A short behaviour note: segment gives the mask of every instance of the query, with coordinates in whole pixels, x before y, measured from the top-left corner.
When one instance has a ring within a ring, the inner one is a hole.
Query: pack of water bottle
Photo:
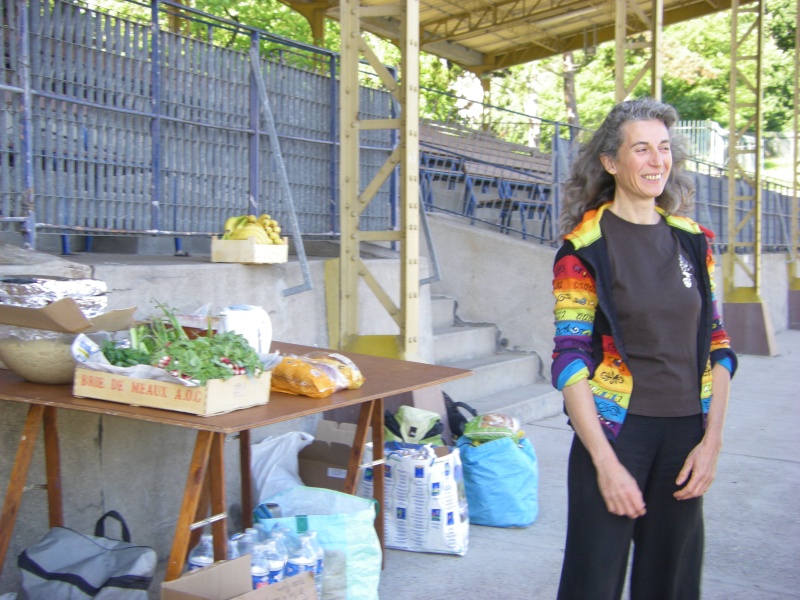
[[[324,551],[316,538],[316,532],[312,531],[296,534],[285,525],[278,523],[269,531],[259,524],[240,533],[235,534],[228,540],[227,551],[227,559],[232,560],[245,555],[251,555],[251,571],[254,590],[307,571],[313,572],[318,595],[322,598],[322,585],[324,566]],[[188,559],[188,570],[194,570],[211,565],[214,561],[213,536],[209,534],[203,534],[199,543],[190,551]]]

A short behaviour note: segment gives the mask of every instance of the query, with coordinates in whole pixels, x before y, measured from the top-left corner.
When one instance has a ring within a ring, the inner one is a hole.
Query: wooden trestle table
[[[365,378],[365,384],[358,390],[343,390],[321,400],[272,391],[267,404],[207,417],[178,412],[75,397],[71,385],[48,385],[29,383],[10,372],[0,369],[0,400],[27,403],[29,407],[8,485],[0,519],[0,571],[8,549],[39,430],[43,426],[50,527],[63,526],[62,483],[56,414],[58,409],[74,410],[177,426],[198,430],[165,576],[168,582],[180,576],[191,544],[199,536],[201,523],[210,523],[214,539],[215,559],[225,559],[227,538],[224,460],[224,441],[227,434],[239,433],[243,519],[245,528],[252,525],[253,501],[250,467],[250,430],[288,420],[353,405],[361,407],[345,483],[346,492],[354,493],[369,428],[373,431],[374,461],[378,463],[383,459],[384,398],[440,384],[470,375],[471,371],[447,367],[346,352],[340,352],[355,361]],[[283,354],[300,355],[321,349],[275,341],[271,348]],[[379,506],[383,505],[383,469],[375,469],[374,493]],[[383,546],[383,518],[376,518],[376,530]]]

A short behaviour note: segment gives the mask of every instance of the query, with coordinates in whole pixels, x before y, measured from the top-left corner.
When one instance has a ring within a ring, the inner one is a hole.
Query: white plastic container
[[[241,334],[258,353],[269,353],[273,335],[271,320],[267,312],[262,307],[247,305],[234,305],[223,308],[220,312],[221,321],[220,326],[220,331],[231,331]]]

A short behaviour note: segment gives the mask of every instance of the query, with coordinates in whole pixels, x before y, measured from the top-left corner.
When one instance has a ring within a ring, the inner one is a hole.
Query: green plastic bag
[[[434,412],[405,405],[401,405],[394,416],[389,410],[385,414],[385,427],[384,434],[386,442],[394,441],[403,443],[440,446],[445,445],[442,436],[444,428],[440,415]]]

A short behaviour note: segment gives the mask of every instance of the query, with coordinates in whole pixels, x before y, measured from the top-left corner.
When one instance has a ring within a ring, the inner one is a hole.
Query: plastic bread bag
[[[521,430],[519,420],[506,414],[498,413],[488,413],[474,417],[468,421],[464,429],[463,435],[475,443],[485,442],[506,437],[517,439],[524,436],[524,431]]]
[[[345,377],[348,383],[346,389],[358,389],[364,384],[364,378],[360,370],[352,360],[341,354],[333,352],[315,351],[306,354],[305,357],[317,363],[321,363],[329,365],[335,368],[339,373]]]
[[[363,384],[364,379],[360,371],[353,362],[339,354],[319,351],[303,355],[290,355],[284,356],[279,364],[273,369],[271,385],[272,390],[318,398],[323,398],[343,389],[356,389]]]

